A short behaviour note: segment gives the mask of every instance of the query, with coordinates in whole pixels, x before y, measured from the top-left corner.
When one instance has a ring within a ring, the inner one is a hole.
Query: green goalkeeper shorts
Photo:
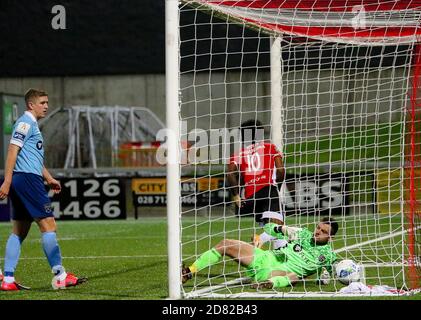
[[[253,262],[247,267],[246,274],[248,277],[252,278],[256,281],[264,281],[269,279],[272,271],[279,270],[283,271],[290,272],[285,262],[281,260],[271,251],[266,251],[255,247],[254,251],[254,255]]]

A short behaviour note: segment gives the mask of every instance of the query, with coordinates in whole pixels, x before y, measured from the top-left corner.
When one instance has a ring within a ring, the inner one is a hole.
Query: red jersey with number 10
[[[241,179],[245,189],[245,199],[249,198],[261,189],[267,186],[274,184],[276,179],[275,172],[275,157],[282,157],[282,154],[273,143],[261,142],[261,143],[253,144],[240,150],[238,154],[231,156],[230,163],[236,164],[240,171]]]

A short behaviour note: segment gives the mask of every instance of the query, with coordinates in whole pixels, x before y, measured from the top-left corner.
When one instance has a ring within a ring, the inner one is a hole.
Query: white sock
[[[63,266],[54,266],[52,269],[52,273],[55,274],[55,278],[60,281],[64,281],[67,275]]]
[[[269,241],[276,239],[276,238],[270,235],[265,232],[263,232],[263,233],[259,235],[260,239],[260,242],[263,244]]]
[[[274,241],[273,242],[273,249],[275,250],[277,249],[286,247],[288,244],[288,242],[286,240],[282,239],[278,239]]]
[[[13,276],[5,276],[4,279],[5,282],[8,283],[14,283],[15,281],[15,277]]]
[[[67,275],[66,271],[65,273],[64,271],[62,274],[58,276],[58,280],[60,281],[64,281],[66,279]]]

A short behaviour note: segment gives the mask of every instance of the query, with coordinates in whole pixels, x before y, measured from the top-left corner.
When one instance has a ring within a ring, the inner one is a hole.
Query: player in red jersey
[[[259,120],[251,120],[244,122],[241,126],[241,132],[242,148],[238,153],[231,156],[227,169],[227,178],[233,198],[237,215],[254,215],[256,221],[262,226],[270,221],[279,224],[283,224],[284,217],[280,209],[278,186],[284,181],[285,172],[281,153],[274,144],[264,141],[263,126]],[[260,247],[267,241],[272,240],[270,236],[264,233],[254,238],[255,245]],[[244,192],[244,196],[242,198],[240,192],[242,188]]]

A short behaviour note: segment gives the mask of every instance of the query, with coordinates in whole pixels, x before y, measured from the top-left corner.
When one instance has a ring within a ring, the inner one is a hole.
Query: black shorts
[[[263,188],[250,197],[244,200],[242,208],[237,208],[237,215],[245,216],[250,215],[250,216],[255,215],[255,222],[262,222],[262,212],[269,211],[280,212],[279,194],[278,190],[276,186],[271,185]]]

